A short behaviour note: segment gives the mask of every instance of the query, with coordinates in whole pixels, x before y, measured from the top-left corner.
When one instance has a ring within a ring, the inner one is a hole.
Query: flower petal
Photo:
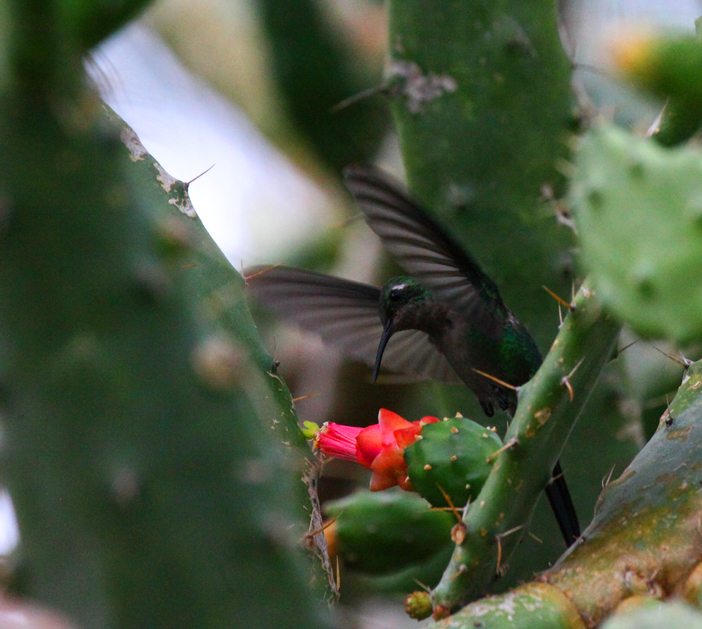
[[[373,474],[371,478],[370,491],[378,491],[390,488],[398,484],[399,479],[407,476],[407,468],[404,458],[403,451],[396,446],[386,446],[375,459],[371,467]]]
[[[396,430],[412,427],[412,423],[406,420],[397,414],[386,409],[380,409],[378,417],[378,424],[379,424],[382,436],[382,443],[384,447],[395,443],[395,438],[394,434]]]
[[[417,437],[421,432],[423,426],[430,423],[435,423],[440,421],[438,418],[427,416],[418,421],[412,422],[410,426],[403,428],[394,431],[394,437],[397,444],[401,449],[403,449],[414,443]]]
[[[373,462],[382,450],[383,446],[381,434],[381,429],[378,424],[374,424],[365,428],[361,429],[356,438],[356,460],[362,465],[370,469]]]
[[[359,434],[363,429],[359,427],[347,426],[330,422],[326,422],[319,431],[314,441],[313,446],[315,449],[319,449],[326,454],[333,457],[346,460],[357,461],[357,438]]]

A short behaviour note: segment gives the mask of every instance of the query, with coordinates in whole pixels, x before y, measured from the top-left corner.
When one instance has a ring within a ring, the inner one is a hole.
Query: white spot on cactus
[[[148,152],[143,145],[134,130],[125,125],[120,132],[120,138],[123,143],[128,149],[130,153],[130,159],[134,162],[143,160],[148,154]]]
[[[498,609],[506,613],[511,621],[513,614],[517,611],[516,608],[515,593],[509,593],[504,596],[503,601],[498,605]]]
[[[183,221],[173,217],[169,217],[161,222],[157,225],[157,235],[159,239],[168,249],[175,250],[185,250],[190,244],[190,233]]]
[[[169,201],[170,204],[175,205],[178,209],[192,219],[197,216],[196,212],[187,193],[187,186],[166,172],[160,164],[154,160],[153,164],[157,172],[157,177],[161,185],[167,193],[171,194]],[[122,129],[120,134],[120,138],[129,151],[131,160],[135,162],[141,161],[150,157],[148,152],[133,129],[125,125]],[[178,190],[179,186],[182,191]]]
[[[393,93],[405,96],[407,109],[412,113],[418,113],[422,111],[425,103],[440,97],[446,93],[456,92],[457,86],[456,80],[447,75],[423,74],[421,68],[414,62],[396,60],[391,63],[388,80],[393,86]]]
[[[231,389],[235,384],[239,375],[241,358],[232,341],[225,337],[210,337],[196,347],[192,354],[191,362],[197,375],[206,385],[215,390],[226,391]]]
[[[125,466],[121,468],[113,475],[111,483],[111,488],[114,496],[119,504],[124,505],[134,500],[138,493],[139,487],[138,478],[136,472],[133,468]]]
[[[273,473],[275,468],[270,461],[262,458],[250,458],[242,461],[238,471],[237,478],[240,482],[248,484],[256,484],[267,483],[271,481],[273,477]]]

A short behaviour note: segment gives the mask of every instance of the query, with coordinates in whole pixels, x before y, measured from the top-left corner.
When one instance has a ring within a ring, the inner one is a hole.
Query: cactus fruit
[[[649,337],[667,337],[681,344],[697,339],[702,331],[702,294],[694,270],[702,266],[702,154],[692,148],[662,149],[651,139],[639,138],[608,125],[603,125],[590,131],[583,140],[578,153],[571,195],[575,218],[581,239],[581,262],[591,273],[593,283],[603,304],[631,325],[639,334]]]
[[[449,506],[444,494],[448,496],[452,505],[461,507],[478,494],[492,468],[489,458],[502,446],[502,442],[495,432],[461,416],[441,421],[431,416],[411,423],[387,409],[380,409],[378,423],[363,429],[326,422],[314,438],[314,446],[329,456],[357,462],[373,471],[370,487],[370,491],[381,491],[398,485],[403,489],[417,492],[434,506]]]
[[[672,97],[698,103],[702,95],[702,77],[699,72],[702,67],[702,42],[697,36],[687,35],[670,37],[653,35],[649,32],[634,32],[616,42],[613,50],[615,64],[624,75],[637,84],[651,93],[663,97]]]
[[[378,493],[361,491],[344,498],[326,503],[325,512],[335,518],[335,530],[339,554],[348,566],[369,574],[389,574],[428,559],[451,544],[450,531],[455,522],[454,516],[446,512],[431,510],[425,501],[418,496],[403,491],[391,490]]]
[[[410,479],[415,490],[434,506],[447,506],[446,494],[454,506],[461,507],[478,495],[492,468],[492,464],[487,459],[503,445],[501,439],[494,431],[463,417],[457,417],[424,426],[419,439],[413,444],[405,448],[405,458]]]
[[[651,94],[667,99],[658,128],[654,136],[657,142],[665,146],[672,146],[687,140],[695,134],[702,124],[702,44],[700,28],[697,24],[697,36],[655,36],[647,32],[634,32],[621,38],[614,46],[614,61],[624,77]]]

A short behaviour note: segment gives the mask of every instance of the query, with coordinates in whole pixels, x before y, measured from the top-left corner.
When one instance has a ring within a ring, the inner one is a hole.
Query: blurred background
[[[351,163],[374,162],[401,178],[402,165],[388,110],[381,91],[387,39],[387,17],[383,3],[370,0],[159,0],[140,18],[95,50],[85,65],[106,102],[136,131],[145,146],[173,177],[192,182],[190,192],[195,208],[209,231],[237,270],[257,263],[286,263],[380,285],[392,272],[391,262],[382,255],[377,238],[364,225],[341,186],[340,169]],[[276,326],[261,312],[259,319],[270,349],[295,397],[312,396],[296,403],[300,420],[366,425],[375,421],[379,407],[391,408],[411,421],[426,415],[462,413],[483,422],[470,392],[426,383],[372,384],[368,367],[346,362],[308,335]],[[560,0],[564,43],[575,65],[576,91],[587,110],[645,131],[654,121],[662,103],[645,101],[615,80],[607,55],[607,42],[634,28],[674,28],[693,33],[695,20],[702,12],[699,2],[691,0]],[[612,467],[616,476],[645,440],[665,405],[665,393],[676,388],[682,368],[647,344],[639,343],[626,352],[626,362],[611,388],[618,393],[612,403],[617,413],[615,453],[592,464],[575,451],[564,452],[564,464],[583,523],[588,523],[601,482]],[[342,573],[342,598],[350,626],[370,628],[417,626],[395,605],[368,595],[375,588]],[[340,497],[369,482],[365,471],[339,461],[326,466],[321,498]],[[532,527],[540,541],[527,541],[523,553],[543,553],[543,569],[563,551],[555,526],[544,508]],[[0,501],[0,543],[5,553],[17,543],[18,535],[7,496]],[[593,467],[585,483],[572,482],[583,467]],[[517,559],[512,580],[520,578]],[[554,336],[558,321],[554,304]]]

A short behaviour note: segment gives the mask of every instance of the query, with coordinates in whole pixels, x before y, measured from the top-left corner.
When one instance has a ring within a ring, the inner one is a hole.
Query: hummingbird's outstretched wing
[[[324,342],[341,350],[344,355],[360,360],[373,367],[383,329],[379,314],[380,289],[370,285],[285,266],[257,266],[245,270],[247,289],[257,303],[286,321],[293,323],[305,330],[319,335]],[[383,366],[389,370],[423,379],[457,384],[462,382],[444,357],[433,345],[426,334],[415,330],[407,330],[394,335],[390,341],[383,358]]]
[[[438,298],[466,317],[475,325],[488,329],[492,326],[503,324],[508,312],[496,286],[489,277],[484,274],[477,263],[398,186],[383,173],[375,169],[365,167],[351,166],[344,170],[346,186],[355,198],[370,227],[381,239],[385,248],[389,250],[405,270],[424,285]]]

